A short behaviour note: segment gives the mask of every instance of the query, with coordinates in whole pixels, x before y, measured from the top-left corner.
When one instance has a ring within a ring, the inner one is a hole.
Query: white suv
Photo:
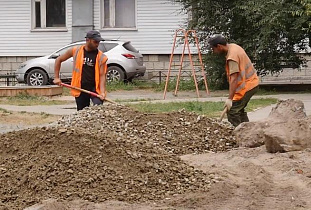
[[[146,70],[146,68],[143,63],[143,55],[132,46],[130,42],[126,42],[114,40],[106,40],[99,43],[99,48],[108,58],[107,64],[108,66],[108,70],[107,77],[108,81],[130,81],[136,77],[143,76]],[[32,59],[22,63],[15,73],[16,74],[16,78],[19,83],[25,83],[32,86],[38,86],[50,84],[54,77],[54,67],[55,59],[60,55],[66,52],[70,48],[81,45],[85,44],[85,41],[78,41],[65,46],[61,48],[53,53],[49,55]],[[70,80],[72,76],[72,72],[73,58],[71,58],[62,63],[60,73],[60,78],[63,80]]]

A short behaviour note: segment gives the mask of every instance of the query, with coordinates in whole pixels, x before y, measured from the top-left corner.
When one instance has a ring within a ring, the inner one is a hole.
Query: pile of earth
[[[311,118],[307,116],[303,102],[299,100],[288,99],[286,100],[280,100],[272,110],[267,118],[257,122],[243,123],[235,129],[235,133],[238,140],[238,144],[243,147],[257,147],[263,145],[265,145],[268,152],[274,153],[279,152],[300,151],[311,147]]]
[[[70,129],[75,128],[90,134],[104,135],[111,132],[118,136],[116,141],[129,141],[134,143],[152,144],[155,148],[179,155],[190,154],[196,154],[211,151],[216,152],[229,150],[236,146],[236,140],[233,134],[233,127],[225,123],[219,123],[216,119],[210,118],[194,113],[181,110],[177,112],[165,113],[144,113],[122,105],[110,105],[104,106],[97,106],[85,109],[70,116],[65,116],[59,120],[58,125],[62,127],[64,132],[70,132]]]
[[[68,200],[85,200],[95,202],[102,202],[106,200],[115,200],[131,202],[141,202],[162,199],[172,195],[198,191],[207,191],[215,181],[215,177],[207,174],[188,165],[180,159],[179,155],[183,154],[224,151],[229,150],[236,146],[236,142],[232,134],[232,129],[225,124],[220,124],[212,119],[183,111],[164,114],[148,114],[139,112],[124,106],[113,105],[91,107],[59,120],[58,125],[12,132],[0,135],[0,209],[21,209],[47,199]]]

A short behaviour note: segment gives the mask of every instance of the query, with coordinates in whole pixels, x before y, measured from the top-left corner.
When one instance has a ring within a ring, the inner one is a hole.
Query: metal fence
[[[0,74],[0,86],[13,86],[17,84],[17,82],[16,77],[14,73],[9,73],[5,74]]]
[[[145,73],[150,75],[146,77],[136,78],[139,80],[149,81],[156,82],[160,84],[163,82],[165,82],[167,77],[167,70],[162,70],[158,71],[148,72]],[[0,74],[0,86],[14,86],[18,83],[16,79],[16,74],[14,73],[8,73],[4,74]],[[188,71],[182,71],[181,74],[181,79],[190,79],[194,76],[192,76],[192,72]],[[170,76],[170,80],[176,79],[177,78],[178,70],[172,70]],[[201,75],[198,73],[196,73],[197,78],[199,79],[202,75]]]

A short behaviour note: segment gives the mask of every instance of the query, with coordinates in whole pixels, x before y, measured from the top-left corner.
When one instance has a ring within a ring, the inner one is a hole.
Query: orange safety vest
[[[84,60],[84,49],[85,45],[83,45],[79,47],[74,47],[72,48],[73,52],[73,65],[72,78],[71,85],[75,87],[81,88],[82,69]],[[95,69],[95,87],[97,94],[101,94],[100,89],[100,71],[103,71],[106,76],[107,70],[107,65],[106,63],[108,59],[104,54],[102,51],[98,50],[98,53],[96,58]],[[71,89],[71,95],[75,97],[77,97],[80,95],[81,91],[75,89]]]
[[[245,93],[259,85],[259,80],[255,69],[251,61],[247,55],[243,48],[238,45],[234,44],[228,44],[229,48],[226,58],[226,71],[228,79],[230,82],[229,66],[229,62],[227,61],[231,60],[237,62],[239,67],[238,83],[236,91],[234,95],[233,100],[241,100]]]

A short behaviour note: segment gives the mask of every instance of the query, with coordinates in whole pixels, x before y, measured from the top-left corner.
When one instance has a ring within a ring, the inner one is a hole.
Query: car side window
[[[104,43],[104,45],[106,49],[106,51],[109,51],[118,45],[117,43]]]
[[[130,42],[127,42],[123,44],[123,47],[128,50],[132,52],[138,53],[140,51],[137,50],[132,46]]]
[[[107,51],[103,43],[100,43],[98,49],[103,52],[106,52]]]

